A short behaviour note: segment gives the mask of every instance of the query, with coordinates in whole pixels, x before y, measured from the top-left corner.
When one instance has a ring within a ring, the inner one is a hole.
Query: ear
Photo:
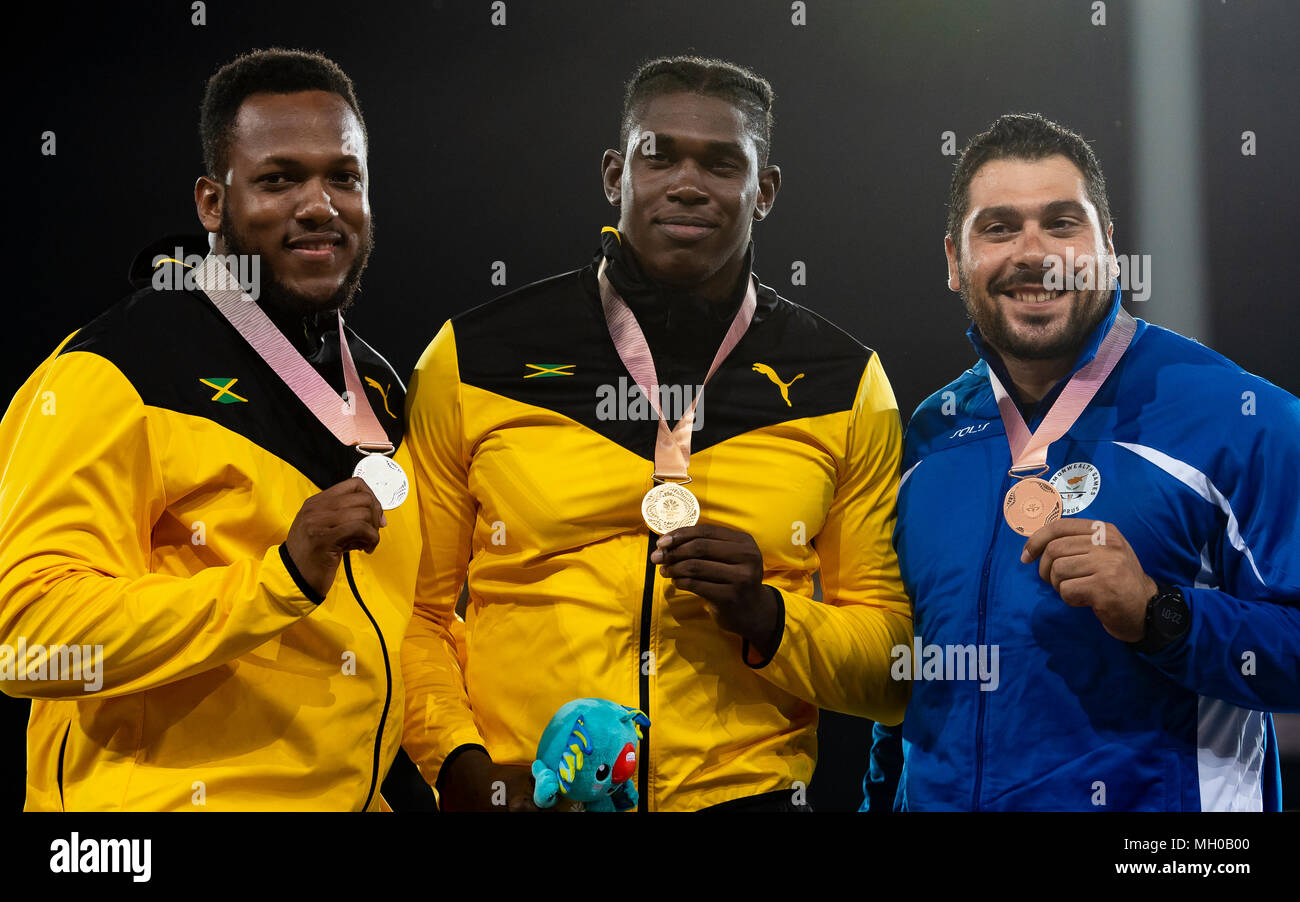
[[[601,166],[602,179],[605,196],[611,205],[617,207],[621,205],[621,180],[625,163],[625,159],[621,153],[613,149],[607,149],[604,153]]]
[[[1108,225],[1106,233],[1106,246],[1109,259],[1108,275],[1110,279],[1117,280],[1119,276],[1119,267],[1113,244],[1113,222]]]
[[[959,270],[956,247],[950,235],[945,235],[944,240],[945,254],[947,258],[948,272],[948,288],[955,293],[961,289]]]
[[[648,716],[635,708],[625,707],[626,714],[620,719],[625,722],[631,721],[640,726],[649,727],[650,723]]]
[[[583,753],[590,753],[591,749],[590,741],[588,737],[589,730],[584,719],[579,715],[575,720],[573,725],[569,733],[569,738],[566,746],[571,748],[576,745]]]
[[[224,186],[215,180],[207,176],[200,176],[196,181],[194,192],[197,215],[202,225],[207,232],[215,234],[220,230],[224,201]]]
[[[781,184],[781,172],[778,166],[772,165],[761,168],[758,175],[758,194],[753,217],[754,221],[762,221],[770,213]]]

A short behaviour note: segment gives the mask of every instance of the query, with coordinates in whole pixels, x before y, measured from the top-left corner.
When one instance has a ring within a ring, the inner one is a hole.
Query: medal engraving
[[[675,529],[694,525],[698,522],[700,510],[698,501],[692,493],[681,484],[666,482],[655,486],[643,497],[642,508],[643,518],[651,530],[659,535],[663,535]]]
[[[1059,493],[1051,484],[1039,478],[1031,477],[1017,481],[1007,492],[1004,501],[1004,516],[1009,526],[1021,535],[1030,536],[1040,528],[1058,519],[1062,512],[1062,503]]]

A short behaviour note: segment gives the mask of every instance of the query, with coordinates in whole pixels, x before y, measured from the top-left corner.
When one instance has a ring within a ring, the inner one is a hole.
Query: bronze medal
[[[665,482],[657,485],[647,492],[643,499],[642,506],[643,519],[653,532],[662,535],[679,528],[693,526],[698,522],[700,511],[699,503],[693,494],[681,484],[672,482]]]
[[[1060,518],[1062,511],[1062,503],[1059,493],[1049,482],[1036,477],[1027,477],[1013,484],[1006,494],[1004,502],[1004,516],[1009,526],[1021,535],[1030,536],[1040,528]]]

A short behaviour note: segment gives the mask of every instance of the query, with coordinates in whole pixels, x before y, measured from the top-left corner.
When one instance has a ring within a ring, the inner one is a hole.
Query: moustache
[[[1046,291],[1045,280],[1049,273],[1049,270],[1042,270],[1036,274],[1028,271],[1022,271],[1007,280],[990,285],[990,293],[1008,293],[1016,288],[1031,287]]]

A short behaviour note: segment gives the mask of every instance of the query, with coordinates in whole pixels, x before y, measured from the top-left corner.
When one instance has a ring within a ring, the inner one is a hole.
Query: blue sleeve
[[[903,753],[901,737],[902,725],[887,727],[875,722],[873,726],[869,765],[863,784],[864,798],[860,811],[889,813],[893,808],[903,764]]]
[[[1221,529],[1211,555],[1216,587],[1181,587],[1191,613],[1190,631],[1171,646],[1146,659],[1188,689],[1253,710],[1300,713],[1300,401],[1271,385],[1272,392],[1259,391],[1258,424],[1252,435],[1233,443],[1239,450],[1227,457],[1228,466],[1219,470],[1206,491],[1218,507]]]

